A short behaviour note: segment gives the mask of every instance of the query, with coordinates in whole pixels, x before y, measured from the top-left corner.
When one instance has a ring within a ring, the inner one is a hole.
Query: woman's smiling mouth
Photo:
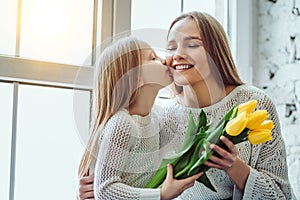
[[[185,65],[175,65],[174,68],[176,70],[187,70],[195,66],[193,65],[183,64]]]

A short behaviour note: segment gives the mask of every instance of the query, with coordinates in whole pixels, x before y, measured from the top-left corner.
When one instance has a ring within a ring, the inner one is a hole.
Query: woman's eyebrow
[[[200,37],[196,36],[187,36],[189,37],[185,37],[184,40],[185,41],[196,39],[197,40],[202,40]]]
[[[196,36],[188,36],[184,38],[184,42],[185,41],[195,40],[193,39],[198,40],[202,41],[202,39],[200,37]],[[174,39],[167,41],[169,45],[171,43],[176,43],[176,41],[177,40]]]

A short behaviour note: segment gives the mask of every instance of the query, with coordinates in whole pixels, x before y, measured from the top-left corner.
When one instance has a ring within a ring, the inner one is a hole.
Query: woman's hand
[[[211,148],[221,156],[220,158],[212,155],[209,160],[204,163],[206,165],[213,168],[217,168],[225,171],[231,179],[241,191],[243,191],[245,187],[247,180],[248,177],[250,173],[250,168],[244,161],[239,158],[238,157],[238,151],[234,144],[227,138],[223,136],[220,137],[221,141],[227,146],[228,150],[228,151],[225,150],[216,145],[211,145]]]
[[[81,200],[94,200],[94,175],[88,175],[90,176],[85,176],[81,178],[80,177],[79,183],[79,187],[78,198]]]
[[[187,178],[185,179],[177,180],[173,178],[173,169],[172,165],[168,164],[167,169],[167,175],[162,187],[161,192],[161,200],[167,200],[172,199],[178,196],[184,191],[189,188],[193,186],[196,180],[203,174],[202,172],[195,175]]]
[[[234,144],[227,138],[223,136],[222,135],[220,139],[228,148],[228,152],[217,145],[213,144],[211,145],[211,149],[216,152],[221,156],[220,158],[213,155],[208,159],[211,161],[206,161],[204,164],[210,167],[215,168],[217,168],[226,171],[233,166],[237,159],[238,151]],[[214,162],[209,162],[212,161]]]

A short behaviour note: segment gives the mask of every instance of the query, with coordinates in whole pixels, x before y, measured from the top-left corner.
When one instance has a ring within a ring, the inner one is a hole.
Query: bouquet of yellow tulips
[[[168,163],[172,164],[174,173],[174,178],[181,179],[191,176],[201,171],[204,173],[197,181],[202,183],[207,187],[216,192],[214,187],[206,175],[205,172],[211,167],[202,164],[209,159],[212,154],[218,154],[210,149],[210,144],[216,144],[221,147],[227,149],[226,145],[221,142],[220,138],[223,134],[235,144],[237,144],[247,140],[252,144],[259,144],[268,141],[272,139],[272,130],[274,126],[273,121],[268,119],[268,112],[265,110],[255,110],[257,104],[257,100],[251,100],[249,101],[234,107],[230,109],[224,117],[215,127],[211,128],[207,121],[206,113],[202,110],[199,115],[196,124],[190,111],[188,127],[185,138],[179,151],[175,156],[163,159],[159,168],[151,179],[146,185],[146,188],[160,188],[167,174],[167,165]]]

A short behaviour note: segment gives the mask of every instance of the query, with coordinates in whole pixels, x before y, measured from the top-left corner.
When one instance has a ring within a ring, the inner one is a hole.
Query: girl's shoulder
[[[127,110],[123,109],[118,111],[110,117],[110,118],[106,123],[103,129],[104,130],[109,130],[109,132],[111,132],[118,131],[118,132],[123,130],[127,130],[132,126],[132,122],[131,117]]]

